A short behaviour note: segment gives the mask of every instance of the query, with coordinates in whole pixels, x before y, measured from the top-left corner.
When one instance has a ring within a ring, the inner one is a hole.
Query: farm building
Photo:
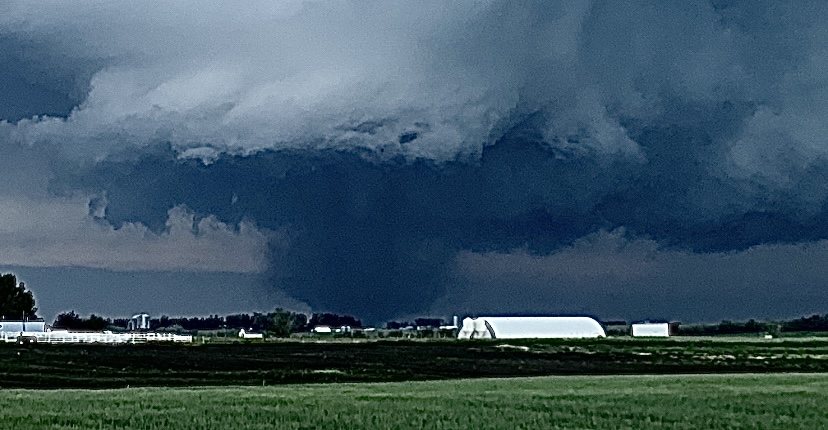
[[[486,339],[553,338],[593,338],[606,336],[603,327],[595,320],[588,317],[478,317],[476,318],[465,318],[458,334],[458,339]]]
[[[30,320],[26,321],[22,320],[0,320],[0,333],[5,332],[45,332],[45,322],[42,320]]]
[[[631,325],[631,334],[635,337],[670,337],[670,325],[667,323],[635,323]]]
[[[245,339],[264,339],[264,335],[261,333],[254,333],[245,331],[243,328],[239,331],[238,337]]]
[[[133,331],[137,331],[141,330],[145,331],[150,329],[150,316],[146,313],[139,313],[134,315],[133,315],[128,324],[128,330]]]

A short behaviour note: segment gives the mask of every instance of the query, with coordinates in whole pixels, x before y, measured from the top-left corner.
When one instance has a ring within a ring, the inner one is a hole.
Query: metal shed
[[[475,318],[465,318],[461,329],[458,334],[458,339],[489,339],[552,338],[594,338],[606,336],[603,328],[594,318],[586,317],[541,316],[531,317],[486,317],[482,316]]]
[[[635,323],[631,325],[631,334],[635,337],[669,337],[670,333],[670,328],[668,323]]]

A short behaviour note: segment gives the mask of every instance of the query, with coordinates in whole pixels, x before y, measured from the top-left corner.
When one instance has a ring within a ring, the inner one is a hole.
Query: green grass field
[[[492,428],[575,429],[817,429],[828,426],[828,374],[742,374],[738,375],[576,376],[385,383],[291,385],[272,387],[135,388],[107,390],[0,390],[0,428],[9,429],[347,429],[369,428],[380,429],[488,429]]]

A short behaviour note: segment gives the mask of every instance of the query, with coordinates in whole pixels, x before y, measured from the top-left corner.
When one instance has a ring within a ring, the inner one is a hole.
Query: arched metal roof
[[[489,317],[467,318],[463,320],[463,325],[457,336],[462,339],[480,338],[512,339],[525,338],[593,338],[606,336],[603,327],[595,320],[589,317],[547,317]]]

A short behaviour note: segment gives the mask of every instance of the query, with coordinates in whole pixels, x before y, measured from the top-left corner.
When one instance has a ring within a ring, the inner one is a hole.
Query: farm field
[[[0,388],[114,388],[164,386],[255,386],[285,384],[338,382],[380,382],[522,376],[714,373],[772,373],[777,372],[828,373],[828,339],[771,340],[727,338],[723,340],[690,338],[658,339],[613,339],[584,340],[388,341],[259,342],[228,344],[49,345],[40,344],[24,347],[0,344]]]
[[[461,428],[490,429],[540,428],[551,429],[807,429],[824,428],[828,414],[828,374],[740,374],[736,375],[671,375],[573,376],[352,384],[307,384],[264,387],[135,388],[106,390],[0,390],[0,429],[42,429],[99,428],[114,429],[306,429],[313,428],[336,429],[457,429]]]

